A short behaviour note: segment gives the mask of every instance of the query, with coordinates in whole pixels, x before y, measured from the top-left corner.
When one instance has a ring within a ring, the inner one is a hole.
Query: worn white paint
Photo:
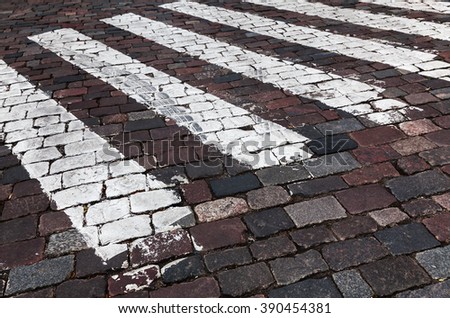
[[[123,252],[123,245],[112,244],[153,234],[150,215],[132,216],[129,194],[152,194],[153,203],[145,207],[147,212],[179,203],[181,199],[169,186],[160,181],[155,182],[155,176],[145,174],[145,169],[133,160],[123,160],[123,155],[117,150],[109,146],[108,142],[88,129],[84,124],[62,106],[39,89],[35,87],[0,59],[0,133],[5,143],[19,159],[31,178],[36,178],[56,209],[64,209],[72,222],[72,226],[82,234],[88,247],[92,247],[103,260],[109,259]],[[106,163],[97,156],[107,150],[115,160]],[[70,132],[51,129],[60,123],[75,130]],[[64,155],[60,152],[56,146],[64,147]],[[46,131],[41,137],[37,137],[42,130]],[[27,130],[17,130],[12,127],[19,127]],[[23,132],[24,138],[18,137]]]
[[[350,8],[344,8],[323,4],[319,2],[311,2],[304,0],[244,0],[244,2],[259,4],[293,12],[324,18],[331,19],[374,28],[384,30],[401,32],[407,34],[425,36],[446,41],[450,40],[450,26],[442,24],[395,16],[379,13],[376,14],[361,10]]]
[[[399,1],[395,0],[359,0],[359,2],[370,3],[378,4],[396,8],[406,9],[418,11],[423,11],[437,13],[450,14],[450,3],[448,2],[429,0],[423,1],[425,0],[410,0],[406,1],[402,0]]]
[[[102,21],[150,40],[179,52],[188,54],[208,62],[258,80],[264,83],[268,83],[299,96],[317,100],[334,109],[337,104],[333,102],[336,98],[345,97],[349,104],[337,105],[340,107],[353,105],[379,98],[379,94],[383,89],[331,73],[327,73],[316,68],[309,67],[257,53],[199,34],[140,16],[132,13],[111,17]],[[233,117],[228,117],[223,120],[224,127],[229,129],[247,125],[252,122],[239,123],[239,118]],[[235,121],[237,127],[232,127]]]
[[[63,29],[30,37],[34,41],[57,54],[68,61],[110,84],[160,114],[173,119],[181,126],[185,126],[205,142],[212,143],[225,154],[231,154],[236,159],[253,167],[258,168],[288,163],[293,161],[306,159],[311,156],[303,149],[306,138],[280,125],[270,122],[198,89],[182,82],[177,79],[146,65],[119,52],[72,29]],[[247,144],[236,137],[235,131],[240,131],[246,136],[253,135],[252,142],[274,141],[258,151],[250,153],[247,149]],[[281,146],[288,144],[297,147],[296,156],[284,156]],[[202,112],[206,109],[216,111],[217,117],[204,117]],[[277,133],[288,137],[279,144],[272,136]],[[270,129],[255,130],[263,124]],[[265,156],[266,151],[270,152],[269,156]]]
[[[420,71],[417,65],[432,61],[437,58],[436,54],[428,53],[396,46],[378,41],[361,39],[354,37],[336,34],[271,19],[248,13],[243,13],[227,9],[207,5],[194,2],[173,2],[175,3],[163,4],[161,7],[222,24],[227,25],[251,32],[323,50],[340,54],[359,59],[382,63],[404,70],[414,72]],[[450,81],[450,75],[439,73],[429,73],[423,75]],[[448,68],[450,68],[450,64],[446,63]]]

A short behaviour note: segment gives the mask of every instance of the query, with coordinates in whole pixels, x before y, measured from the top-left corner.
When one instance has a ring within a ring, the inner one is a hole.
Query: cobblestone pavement
[[[0,297],[450,297],[450,3],[417,3],[381,1],[200,1],[196,2],[103,0],[18,0],[0,7]]]

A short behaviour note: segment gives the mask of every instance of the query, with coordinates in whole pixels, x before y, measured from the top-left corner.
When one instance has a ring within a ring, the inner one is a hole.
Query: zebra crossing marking
[[[211,94],[205,92],[131,58],[126,55],[72,29],[61,29],[29,37],[33,41],[94,76],[102,80],[128,95],[140,103],[154,110],[161,115],[174,119],[178,125],[188,128],[191,132],[200,137],[204,143],[213,143],[222,153],[230,155],[237,160],[250,166],[255,169],[298,161],[312,157],[305,148],[306,137],[275,123],[263,119],[241,108],[226,102]]]
[[[414,10],[421,11],[436,13],[450,14],[450,3],[446,2],[438,1],[434,1],[412,0],[404,1],[382,0],[359,0],[359,2],[368,3],[372,3],[397,8]]]
[[[15,70],[0,60],[0,126],[5,145],[20,159],[22,165],[32,178],[38,180],[43,190],[52,202],[53,208],[63,210],[69,217],[73,226],[82,236],[87,247],[94,248],[97,254],[105,261],[127,250],[127,244],[120,244],[126,240],[147,236],[153,233],[151,216],[141,213],[159,210],[181,203],[181,199],[178,194],[153,176],[145,174],[145,169],[133,160],[125,160],[123,155],[117,150],[109,146],[107,141],[91,131],[81,121],[41,90],[37,88]],[[136,199],[140,202],[151,202],[144,211],[136,205]],[[63,132],[53,129],[60,124],[64,127]],[[112,195],[108,195],[109,188],[114,191]],[[58,148],[64,148],[64,155]],[[106,199],[103,195],[106,188]],[[121,172],[126,172],[125,177]]]
[[[132,13],[112,17],[101,21],[140,36],[181,53],[185,53],[208,62],[258,80],[264,83],[268,83],[299,96],[317,100],[332,108],[338,108],[355,105],[373,100],[380,99],[379,95],[384,89],[355,80],[342,77],[332,73],[327,73],[320,70],[246,50],[212,38],[146,18]]]
[[[275,20],[252,14],[238,12],[231,10],[193,2],[177,2],[161,5],[160,7],[207,20],[213,22],[234,27],[251,32],[302,45],[351,57],[385,64],[411,72],[418,72],[422,75],[440,79],[450,81],[450,64],[443,61],[439,70],[427,70],[421,71],[421,65],[435,61],[438,55],[405,48],[398,47],[385,43],[337,34]]]
[[[447,41],[450,40],[450,26],[442,24],[424,21],[402,17],[398,17],[380,13],[375,14],[351,8],[342,8],[328,5],[316,2],[312,3],[305,0],[286,0],[282,2],[273,0],[244,0],[244,2],[269,6],[293,12],[330,19],[337,20],[345,22],[384,30],[401,32],[408,34],[425,36]]]

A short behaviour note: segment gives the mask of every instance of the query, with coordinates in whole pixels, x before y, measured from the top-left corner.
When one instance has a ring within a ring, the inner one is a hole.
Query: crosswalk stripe
[[[175,27],[134,14],[130,13],[102,20],[104,22],[135,34],[182,53],[186,53],[192,56],[260,81],[271,84],[299,96],[317,100],[332,108],[340,108],[355,105],[373,100],[380,99],[379,94],[383,89],[331,73],[327,73],[317,69],[298,64],[257,53],[202,35],[190,31]]]
[[[241,108],[226,102],[214,96],[181,81],[131,58],[124,54],[86,36],[72,29],[62,29],[30,37],[30,39],[58,55],[64,59],[109,84],[162,115],[174,119],[178,125],[186,127],[204,142],[213,144],[218,147],[221,152],[232,156],[236,159],[256,169],[269,166],[278,165],[309,158],[310,154],[306,152],[304,144],[307,138],[278,124],[265,120]]]
[[[414,10],[421,11],[429,12],[438,13],[450,14],[450,3],[446,2],[436,1],[430,1],[414,0],[404,1],[382,0],[361,0],[358,2],[368,3],[372,3],[397,8]]]
[[[434,54],[399,47],[375,41],[356,38],[300,26],[255,15],[207,5],[194,2],[177,2],[161,5],[161,7],[214,22],[234,27],[251,32],[302,45],[351,57],[385,64],[411,72],[420,72],[419,74],[430,77],[450,81],[450,63],[434,60],[438,57]],[[436,70],[428,71],[430,63],[438,64]]]
[[[345,22],[384,30],[400,32],[408,34],[425,36],[447,41],[450,40],[450,26],[442,24],[424,21],[402,17],[398,17],[385,14],[375,14],[351,8],[342,8],[319,3],[312,3],[305,0],[287,0],[282,2],[273,0],[244,0],[244,2],[274,7],[280,9],[303,14],[341,21]]]
[[[33,85],[15,70],[0,59],[0,132],[3,136],[4,142],[20,160],[30,177],[39,181],[43,190],[52,202],[54,208],[64,210],[71,220],[73,225],[83,237],[87,246],[95,249],[98,255],[106,260],[127,250],[127,245],[120,242],[153,234],[150,216],[142,213],[154,211],[180,203],[181,199],[177,192],[169,188],[164,183],[145,173],[145,169],[133,160],[125,160],[122,154],[114,148],[110,147],[107,141],[91,131],[78,119],[59,104]],[[66,127],[63,133],[51,133],[61,124]],[[148,203],[143,210],[143,202]],[[63,153],[58,148],[64,148]],[[55,116],[59,121],[55,123]]]

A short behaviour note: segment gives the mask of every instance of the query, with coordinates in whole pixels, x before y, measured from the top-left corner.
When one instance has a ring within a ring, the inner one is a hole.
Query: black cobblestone
[[[199,255],[195,255],[179,260],[177,260],[172,263],[167,264],[167,265],[161,269],[162,274],[162,278],[165,283],[172,283],[184,280],[193,277],[201,275],[205,273],[205,271],[201,256]]]
[[[329,176],[329,177],[301,182],[288,185],[288,189],[289,189],[292,195],[300,195],[310,197],[320,194],[335,191],[345,189],[349,186],[343,181],[341,177],[335,176]]]
[[[222,179],[211,180],[209,183],[215,196],[222,197],[248,191],[255,189],[262,187],[261,186],[257,177],[253,174],[249,173],[247,173],[240,175],[236,176]]]
[[[290,285],[272,290],[268,293],[270,298],[338,298],[342,297],[342,296],[331,278],[326,277],[319,279],[307,279],[303,281]]]
[[[287,230],[292,228],[295,226],[294,224],[285,211],[281,208],[275,208],[261,211],[248,214],[244,216],[244,220],[251,232],[257,237],[264,237],[269,236],[283,230]]]
[[[209,271],[214,272],[220,270],[229,266],[244,265],[252,262],[253,259],[247,247],[238,247],[222,251],[216,252],[211,253],[204,256],[204,260],[207,267]]]
[[[402,176],[388,181],[387,186],[389,187],[396,198],[401,201],[405,201],[424,195],[430,195],[449,190],[450,188],[450,178],[446,176],[441,172],[436,170],[423,172],[412,176]]]
[[[428,230],[421,224],[413,223],[411,224],[403,225],[383,230],[375,233],[375,237],[385,245],[393,255],[407,254],[420,251],[438,246],[440,244]]]

